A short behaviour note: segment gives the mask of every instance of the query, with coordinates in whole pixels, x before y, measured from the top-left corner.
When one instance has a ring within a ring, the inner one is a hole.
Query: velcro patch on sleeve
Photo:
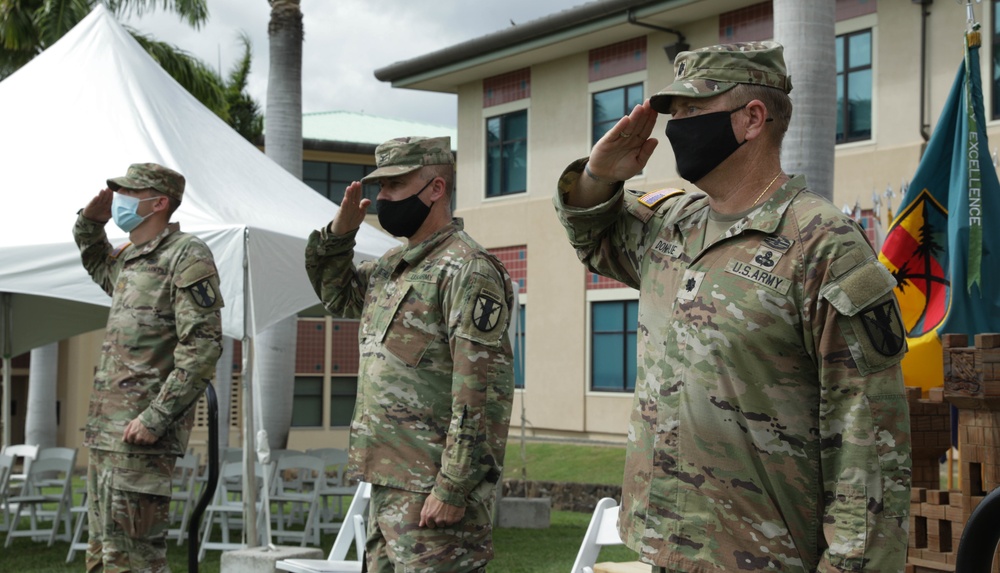
[[[116,259],[133,243],[127,242],[121,245],[120,245],[113,250],[110,254],[110,259]]]
[[[667,188],[647,193],[639,198],[638,202],[651,209],[655,209],[658,205],[668,198],[685,192],[683,190],[674,188]]]

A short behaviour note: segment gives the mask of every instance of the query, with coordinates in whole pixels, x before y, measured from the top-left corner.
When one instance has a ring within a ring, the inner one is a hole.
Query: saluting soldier
[[[592,148],[590,157],[573,162],[559,179],[556,211],[581,259],[592,270],[639,289],[637,372],[619,520],[621,538],[658,572],[771,571],[903,571],[906,559],[911,464],[908,409],[899,365],[906,348],[891,275],[879,262],[860,228],[826,200],[809,191],[804,176],[789,177],[780,165],[780,148],[791,117],[790,82],[779,43],[761,42],[713,46],[677,55],[674,81],[619,121]],[[647,193],[625,190],[623,183],[641,171],[658,145],[651,135],[659,113],[672,115],[666,127],[679,175],[702,191],[659,190]]]
[[[355,237],[371,201],[361,197],[361,182],[351,183],[331,224],[310,234],[306,252],[306,270],[319,297],[333,315],[360,319],[358,393],[351,427],[350,461],[354,474],[373,484],[366,547],[368,572],[385,573],[402,571],[452,573],[484,571],[492,556],[492,517],[495,491],[502,469],[514,386],[511,346],[508,333],[513,291],[505,267],[464,232],[462,219],[452,217],[450,204],[454,186],[454,159],[448,137],[429,138],[409,137],[390,140],[376,147],[377,169],[363,179],[381,185],[376,201],[379,224],[392,235],[406,238],[406,245],[392,249],[376,261],[353,265]]]
[[[186,453],[196,402],[212,377],[221,351],[221,298],[217,271],[210,248],[197,237],[181,232],[178,224],[168,222],[183,198],[185,179],[180,173],[155,163],[131,164],[125,176],[107,180],[107,187],[99,192],[80,213],[73,231],[84,265],[91,277],[112,299],[104,341],[90,401],[84,444],[89,449],[88,488],[89,546],[87,553],[87,572],[168,572],[166,542],[172,473],[177,457]],[[112,249],[103,227],[111,220],[129,236],[129,242]]]

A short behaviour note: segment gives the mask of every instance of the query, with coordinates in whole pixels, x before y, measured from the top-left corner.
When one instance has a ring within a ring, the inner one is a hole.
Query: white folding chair
[[[286,539],[300,539],[300,546],[305,546],[307,540],[318,546],[320,542],[320,535],[318,526],[318,490],[316,486],[322,479],[325,468],[324,461],[318,457],[302,454],[294,455],[286,454],[279,458],[276,463],[270,499],[271,504],[277,504],[277,512],[271,516],[277,521],[277,528],[272,530],[272,536],[279,541]],[[289,518],[297,506],[305,513],[304,529],[300,531],[290,530],[286,528],[290,521],[285,515],[285,504],[289,504]]]
[[[316,484],[321,508],[319,527],[321,531],[337,532],[341,525],[341,520],[344,514],[343,503],[344,498],[352,496],[356,490],[356,486],[349,485],[345,480],[345,472],[348,462],[348,450],[336,448],[307,449],[307,455],[316,456],[324,460],[326,470]],[[332,502],[336,501],[336,508]]]
[[[64,521],[66,525],[65,538],[70,540],[72,533],[69,518],[72,494],[71,483],[75,459],[75,451],[72,459],[56,457],[33,460],[21,493],[8,499],[10,503],[17,503],[17,509],[13,516],[11,526],[8,531],[5,547],[9,548],[14,537],[37,537],[48,536],[48,546],[52,545],[57,535],[60,523]],[[26,507],[30,515],[30,530],[19,530],[22,514]],[[51,516],[51,526],[44,528],[39,523],[47,520]],[[43,509],[44,505],[54,506],[54,509]],[[57,474],[60,478],[53,478],[51,474]]]
[[[18,444],[4,447],[0,452],[14,458],[15,467],[19,457],[21,461],[21,471],[17,473],[12,473],[9,478],[9,489],[14,492],[20,492],[20,488],[25,480],[32,461],[37,457],[39,450],[39,445]]]
[[[230,540],[231,529],[242,528],[243,505],[242,484],[244,470],[242,461],[225,462],[220,471],[218,484],[212,502],[208,505],[202,527],[202,539],[198,558],[199,562],[203,560],[206,550],[224,550],[241,549],[246,546],[241,540],[241,534],[237,533],[237,541]],[[264,486],[264,471],[261,465],[256,461],[254,471],[257,490],[257,509],[258,521],[262,519],[262,498],[261,491]],[[216,519],[220,525],[222,536],[222,541],[209,541]],[[262,530],[262,522],[258,522],[258,532]]]
[[[74,559],[75,555],[77,551],[86,551],[89,545],[89,541],[85,536],[88,524],[88,517],[87,492],[85,487],[82,492],[81,503],[70,508],[70,515],[76,515],[73,530],[73,536],[70,542],[70,546],[67,554],[66,563],[71,563]]]
[[[200,463],[200,456],[193,452],[189,452],[176,461],[172,478],[172,489],[169,517],[171,525],[179,522],[179,527],[169,529],[167,534],[168,538],[176,538],[178,546],[182,544],[187,535],[188,522],[194,506],[197,500],[195,483],[195,479]]]
[[[623,544],[618,532],[617,524],[619,509],[618,503],[613,498],[602,498],[598,502],[570,573],[594,573],[595,564],[601,548],[605,546]]]
[[[296,573],[359,573],[362,569],[366,539],[365,518],[371,495],[371,484],[362,481],[357,487],[353,498],[349,506],[343,523],[332,547],[327,559],[287,559],[276,562],[275,567],[280,570]],[[346,560],[352,542],[355,548],[355,560]]]
[[[10,525],[11,518],[10,513],[12,509],[8,503],[9,489],[8,485],[10,477],[13,471],[14,457],[6,454],[0,454],[0,531],[7,531]]]

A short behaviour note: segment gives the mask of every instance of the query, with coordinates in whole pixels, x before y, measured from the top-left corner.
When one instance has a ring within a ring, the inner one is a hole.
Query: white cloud
[[[305,40],[303,47],[303,112],[344,110],[452,126],[456,123],[456,99],[454,95],[395,88],[374,78],[374,70],[400,61],[407,60],[509,27],[511,21],[522,23],[564,10],[578,3],[556,0],[506,0],[498,3],[467,0],[445,0],[417,2],[402,0],[302,0]],[[211,0],[209,22],[200,30],[191,29],[174,15],[158,12],[131,19],[126,23],[138,30],[175,45],[227,74],[240,52],[238,37],[241,30],[248,33],[253,43],[253,65],[248,88],[252,96],[265,106],[268,65],[268,26],[270,7],[266,0]]]

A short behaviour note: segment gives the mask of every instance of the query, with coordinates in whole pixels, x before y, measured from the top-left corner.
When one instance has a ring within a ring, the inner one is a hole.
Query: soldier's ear
[[[443,177],[436,176],[429,189],[430,193],[430,199],[432,202],[436,202],[446,196],[446,187],[447,183]]]

